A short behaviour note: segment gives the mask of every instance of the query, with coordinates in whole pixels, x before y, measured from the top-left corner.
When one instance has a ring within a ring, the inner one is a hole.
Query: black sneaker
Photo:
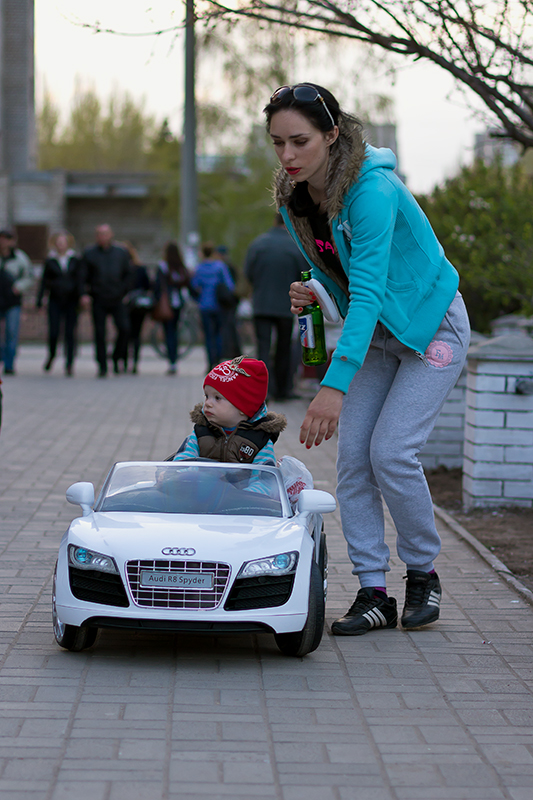
[[[417,570],[407,570],[406,597],[401,619],[402,626],[407,629],[416,628],[436,621],[439,617],[440,605],[442,593],[440,581],[436,573],[432,574]]]
[[[362,635],[374,628],[394,628],[397,624],[397,607],[395,599],[376,595],[373,587],[369,587],[360,589],[353,604],[345,615],[332,624],[332,632],[336,635]]]

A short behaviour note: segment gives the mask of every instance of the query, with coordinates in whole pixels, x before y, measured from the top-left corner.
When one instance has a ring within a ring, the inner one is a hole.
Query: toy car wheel
[[[94,644],[98,632],[98,628],[90,628],[86,626],[73,626],[62,623],[57,613],[56,595],[57,565],[54,573],[52,595],[52,615],[54,635],[58,645],[71,651],[77,652],[87,648]]]
[[[275,640],[278,647],[284,655],[299,657],[303,656],[313,651],[319,646],[323,633],[325,614],[325,604],[323,576],[317,564],[313,561],[311,568],[309,595],[308,616],[303,630],[298,632],[275,634]]]
[[[320,541],[318,565],[323,581],[324,589],[324,596],[326,599],[327,593],[328,560],[328,555],[326,537],[324,530],[324,525],[322,525],[320,536]]]

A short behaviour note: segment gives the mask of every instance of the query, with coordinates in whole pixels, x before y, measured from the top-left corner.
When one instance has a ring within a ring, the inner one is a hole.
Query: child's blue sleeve
[[[272,442],[270,439],[265,446],[257,453],[254,459],[253,463],[262,464],[270,466],[276,466],[277,463],[274,451],[274,447]]]
[[[199,457],[199,447],[198,440],[195,433],[193,432],[183,441],[174,458],[173,461],[185,460]]]

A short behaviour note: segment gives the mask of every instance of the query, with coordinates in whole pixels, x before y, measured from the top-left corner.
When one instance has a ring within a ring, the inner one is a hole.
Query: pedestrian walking
[[[222,357],[222,324],[221,299],[234,292],[235,286],[225,263],[216,257],[214,246],[210,243],[205,243],[201,250],[203,258],[198,265],[191,282],[191,287],[196,294],[203,326],[208,366],[210,370],[219,363]]]
[[[166,293],[170,310],[169,318],[162,321],[164,329],[166,349],[169,366],[166,374],[172,376],[176,374],[179,349],[179,324],[181,312],[185,302],[184,291],[190,287],[190,275],[184,263],[176,242],[171,241],[166,244],[164,260],[159,263],[156,275],[155,294],[156,302],[160,299],[162,294]]]
[[[131,242],[127,241],[121,244],[129,255],[131,275],[130,282],[131,289],[124,299],[129,318],[129,337],[124,368],[127,372],[130,352],[132,356],[132,374],[137,374],[142,340],[142,330],[145,319],[153,305],[152,283],[146,266],[142,264],[137,251]]]
[[[108,316],[112,317],[117,333],[112,356],[115,374],[119,374],[121,361],[124,369],[126,363],[129,332],[129,321],[127,308],[123,301],[130,288],[131,272],[129,255],[125,249],[113,243],[114,235],[111,227],[107,224],[96,226],[95,233],[96,243],[84,251],[81,265],[82,285],[87,292],[82,297],[82,305],[88,308],[92,297],[92,311],[94,330],[96,360],[99,366],[98,377],[107,377],[107,348],[106,323]]]
[[[31,262],[26,253],[15,246],[17,241],[15,232],[9,229],[0,230],[0,322],[4,321],[4,331],[3,344],[0,340],[0,357],[4,364],[4,374],[12,376],[16,374],[14,366],[18,342],[21,310],[23,295],[31,286],[33,282],[33,274]]]
[[[384,540],[383,498],[396,525],[398,555],[407,567],[406,597],[400,622],[406,628],[415,628],[437,620],[442,588],[433,564],[441,548],[428,486],[418,458],[446,397],[462,371],[469,341],[469,326],[466,310],[458,289],[459,278],[418,204],[395,173],[396,158],[390,149],[376,149],[364,142],[361,123],[341,109],[334,95],[316,84],[299,84],[276,89],[265,108],[267,127],[281,166],[276,178],[275,196],[288,229],[308,260],[314,277],[332,294],[344,319],[343,330],[318,394],[310,404],[301,427],[300,440],[309,448],[332,436],[339,421],[337,493],[348,551],[361,587],[349,611],[332,625],[333,634],[361,635],[375,627],[396,627],[397,621],[396,600],[387,596],[386,583],[390,554]],[[290,291],[293,313],[298,313],[312,298],[311,291],[296,281]]]
[[[252,287],[253,317],[258,358],[266,363],[274,385],[268,391],[278,400],[290,399],[292,392],[293,369],[291,344],[294,322],[289,295],[290,284],[301,279],[301,271],[309,268],[307,262],[287,232],[282,215],[278,212],[275,217],[274,225],[270,230],[256,238],[248,249],[245,260],[245,274]],[[275,332],[276,342],[273,363],[271,358],[272,336]]]
[[[73,376],[73,367],[76,345],[76,332],[81,285],[80,259],[76,256],[74,237],[67,231],[59,231],[50,237],[48,255],[44,263],[42,276],[36,301],[37,308],[42,308],[44,296],[48,295],[47,307],[48,317],[48,357],[43,367],[45,372],[51,371],[56,354],[61,326],[64,326],[65,375]]]
[[[237,316],[236,314],[239,303],[239,297],[236,291],[232,292],[227,292],[223,298],[219,298],[219,302],[221,309],[222,325],[222,349],[221,358],[228,359],[236,358],[242,351],[241,343],[237,325]],[[216,255],[226,266],[230,276],[235,286],[237,286],[238,276],[237,270],[229,258],[229,251],[227,245],[219,245],[216,249]]]

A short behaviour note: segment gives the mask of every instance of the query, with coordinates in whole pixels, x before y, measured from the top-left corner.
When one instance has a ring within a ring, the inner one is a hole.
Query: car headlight
[[[237,578],[254,577],[265,575],[285,575],[295,571],[298,560],[298,551],[284,553],[247,562],[245,562],[238,573]]]
[[[113,573],[118,574],[118,569],[114,560],[112,557],[96,552],[83,547],[70,544],[68,549],[69,557],[69,563],[78,568],[96,570],[108,573]]]

